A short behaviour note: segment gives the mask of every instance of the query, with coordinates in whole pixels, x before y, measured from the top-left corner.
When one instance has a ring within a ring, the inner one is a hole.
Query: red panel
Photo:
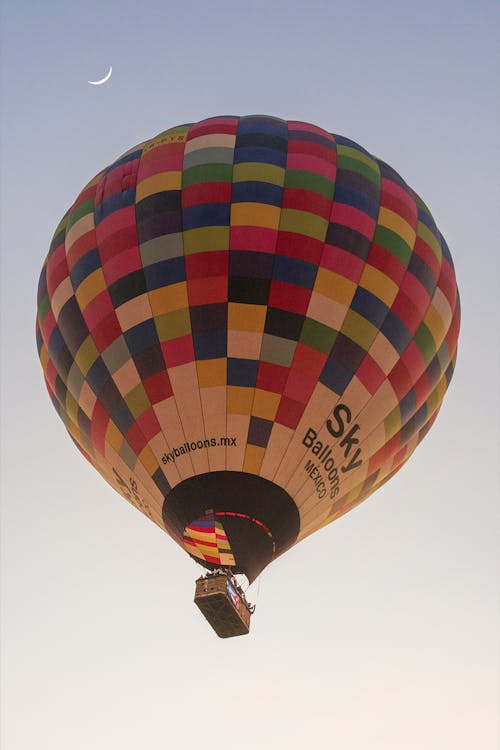
[[[302,343],[298,342],[294,355],[292,366],[293,370],[297,370],[309,375],[314,379],[318,379],[327,360],[327,354],[317,350]]]
[[[134,423],[127,432],[125,436],[127,441],[135,454],[137,455],[140,453],[147,443],[147,441],[145,437],[136,423]]]
[[[323,252],[324,244],[322,241],[294,233],[280,230],[277,241],[276,250],[278,254],[303,260],[312,263],[319,264]]]
[[[137,424],[148,441],[155,437],[162,430],[153,408],[150,408],[139,416],[136,421]]]
[[[80,259],[97,246],[97,242],[94,229],[92,229],[81,236],[68,247],[66,249],[67,261],[69,270],[71,270]]]
[[[292,369],[289,374],[284,391],[285,396],[298,402],[305,404],[307,403],[314,388],[317,383],[317,377],[312,377],[302,372]]]
[[[422,283],[409,271],[403,278],[400,288],[400,290],[408,296],[419,310],[422,317],[423,318],[429,305],[430,299],[429,295]]]
[[[391,308],[394,313],[405,326],[412,335],[414,334],[420,325],[422,320],[422,313],[415,305],[412,299],[408,297],[405,293],[400,290],[397,295]]]
[[[113,311],[96,326],[92,330],[92,336],[99,352],[102,352],[116,340],[121,335],[122,331],[116,315]]]
[[[184,336],[165,342],[161,342],[161,347],[167,367],[173,367],[194,361],[194,351],[191,333]]]
[[[231,196],[232,184],[227,182],[201,182],[183,188],[182,193],[182,207],[187,208],[196,205],[207,203],[220,203],[229,204],[231,201]]]
[[[376,224],[375,220],[363,211],[347,204],[339,203],[335,202],[332,213],[331,222],[337,224],[347,227],[356,231],[371,241],[374,234]]]
[[[295,188],[285,188],[283,196],[282,208],[287,208],[309,212],[322,217],[327,220],[329,219],[331,210],[332,203],[331,199],[310,190]]]
[[[89,330],[92,331],[109,315],[115,311],[108,291],[106,288],[92,300],[88,303],[87,307],[82,310],[82,313]]]
[[[413,380],[410,373],[402,360],[399,360],[395,365],[393,369],[388,375],[388,379],[399,401],[413,388]]]
[[[104,454],[105,444],[105,437],[106,431],[110,418],[103,405],[98,401],[95,402],[91,420],[91,442],[93,446],[99,453]]]
[[[155,404],[168,398],[173,395],[173,393],[170,381],[166,372],[160,372],[142,381],[146,392],[151,403]]]
[[[357,283],[361,276],[364,266],[364,261],[355,255],[335,246],[325,244],[324,251],[321,261],[321,267],[331,270],[348,279]]]
[[[103,265],[116,256],[121,254],[124,250],[138,246],[137,233],[135,224],[130,224],[119,229],[115,232],[103,237],[99,236],[99,255]]]
[[[271,282],[269,297],[268,306],[304,315],[306,313],[311,295],[311,290],[276,280]]]
[[[406,266],[390,252],[386,249],[373,242],[368,256],[367,261],[371,265],[382,272],[399,285],[407,270]]]
[[[276,393],[282,393],[285,386],[289,371],[288,368],[275,364],[264,362],[260,362],[257,379],[256,387],[265,390]]]
[[[228,278],[225,274],[224,276],[214,276],[209,279],[201,278],[187,280],[188,296],[190,306],[195,306],[223,302],[227,302],[228,298]]]
[[[385,379],[385,374],[372,357],[368,354],[367,354],[356,372],[356,375],[360,381],[372,396],[376,392]]]
[[[103,266],[103,271],[107,285],[109,286],[119,279],[135,271],[143,269],[143,265],[140,253],[139,248],[135,246],[121,252],[106,262]]]
[[[248,250],[262,252],[274,253],[278,234],[277,230],[252,226],[231,226],[230,231],[230,247],[239,250]]]
[[[229,250],[223,250],[219,251],[203,252],[200,253],[185,255],[185,266],[187,279],[213,277],[227,275],[229,264]],[[209,283],[210,285],[212,281],[211,278]]]
[[[287,397],[283,397],[280,402],[275,420],[275,422],[282,424],[292,429],[296,428],[301,418],[305,408],[305,404],[296,401]]]

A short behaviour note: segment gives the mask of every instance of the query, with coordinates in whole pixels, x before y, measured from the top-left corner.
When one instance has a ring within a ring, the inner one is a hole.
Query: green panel
[[[171,312],[155,317],[155,324],[160,341],[167,341],[181,337],[191,333],[191,324],[189,310],[184,308],[176,311]]]
[[[426,365],[431,361],[436,352],[436,347],[434,339],[428,327],[422,322],[415,334],[414,340],[425,361]]]
[[[184,170],[182,174],[182,185],[185,187],[202,182],[231,182],[232,178],[232,165],[228,164],[212,163],[190,167]]]
[[[306,317],[304,321],[300,337],[300,342],[312,348],[325,354],[329,354],[332,349],[338,334],[338,332],[322,323]]]
[[[285,169],[274,165],[257,162],[242,162],[244,163],[235,164],[233,168],[233,182],[249,181],[264,182],[283,186],[285,177]]]
[[[67,226],[67,231],[80,219],[85,216],[89,214],[93,214],[94,208],[94,199],[90,199],[83,202],[74,209],[69,216]]]
[[[142,383],[139,383],[136,387],[125,396],[125,400],[128,407],[135,420],[151,406],[149,399]]]
[[[40,323],[42,323],[46,315],[51,309],[50,301],[47,295],[40,300],[38,307],[38,316]]]
[[[279,227],[281,231],[285,231],[292,232],[314,238],[320,241],[324,241],[328,227],[328,221],[320,216],[304,211],[286,208],[281,211]]]
[[[402,239],[400,235],[389,229],[380,225],[377,225],[374,236],[373,242],[388,250],[390,252],[396,257],[407,267],[409,263],[412,254],[412,250],[406,242]]]
[[[333,195],[334,187],[334,182],[323,176],[304,170],[289,170],[286,172],[285,187],[298,188],[312,191],[331,199]]]

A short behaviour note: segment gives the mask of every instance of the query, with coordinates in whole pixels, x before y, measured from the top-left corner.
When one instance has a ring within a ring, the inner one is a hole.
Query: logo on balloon
[[[333,445],[318,439],[318,431],[310,426],[303,438],[302,442],[317,458],[316,463],[309,458],[304,467],[306,472],[314,482],[316,491],[320,499],[324,497],[329,486],[331,500],[339,493],[340,478],[336,460],[333,454]],[[355,423],[346,431],[352,420],[352,412],[346,404],[337,404],[333,410],[332,417],[326,420],[326,429],[331,436],[336,439],[342,438],[338,446],[344,451],[340,464],[340,472],[344,474],[362,465],[361,450],[358,446],[360,441],[356,434],[360,428],[359,423]]]

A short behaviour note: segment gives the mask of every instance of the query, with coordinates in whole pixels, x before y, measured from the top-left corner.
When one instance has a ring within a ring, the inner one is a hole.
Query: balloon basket
[[[197,579],[196,584],[194,601],[206,619],[220,638],[225,638],[248,634],[250,627],[250,620],[254,607],[247,602],[243,592],[232,574],[224,571],[215,571]]]

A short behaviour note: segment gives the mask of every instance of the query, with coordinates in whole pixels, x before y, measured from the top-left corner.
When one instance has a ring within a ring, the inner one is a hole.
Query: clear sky
[[[432,0],[366,2],[251,0],[166,0],[21,3],[5,0],[3,8],[2,167],[2,418],[3,570],[2,747],[6,750],[123,750],[225,746],[287,750],[316,747],[350,750],[497,750],[499,741],[498,492],[499,434],[499,134],[500,7],[497,1]],[[89,178],[129,147],[170,126],[214,115],[254,113],[306,120],[353,139],[396,168],[428,204],[453,253],[462,301],[462,327],[456,373],[436,424],[405,468],[367,503],[305,541],[267,569],[248,594],[257,605],[250,637],[218,640],[191,601],[199,568],[159,529],[120,498],[78,454],[45,393],[34,337],[36,290],[40,269],[57,222]],[[112,64],[113,77],[100,88],[86,84],[103,76]]]

